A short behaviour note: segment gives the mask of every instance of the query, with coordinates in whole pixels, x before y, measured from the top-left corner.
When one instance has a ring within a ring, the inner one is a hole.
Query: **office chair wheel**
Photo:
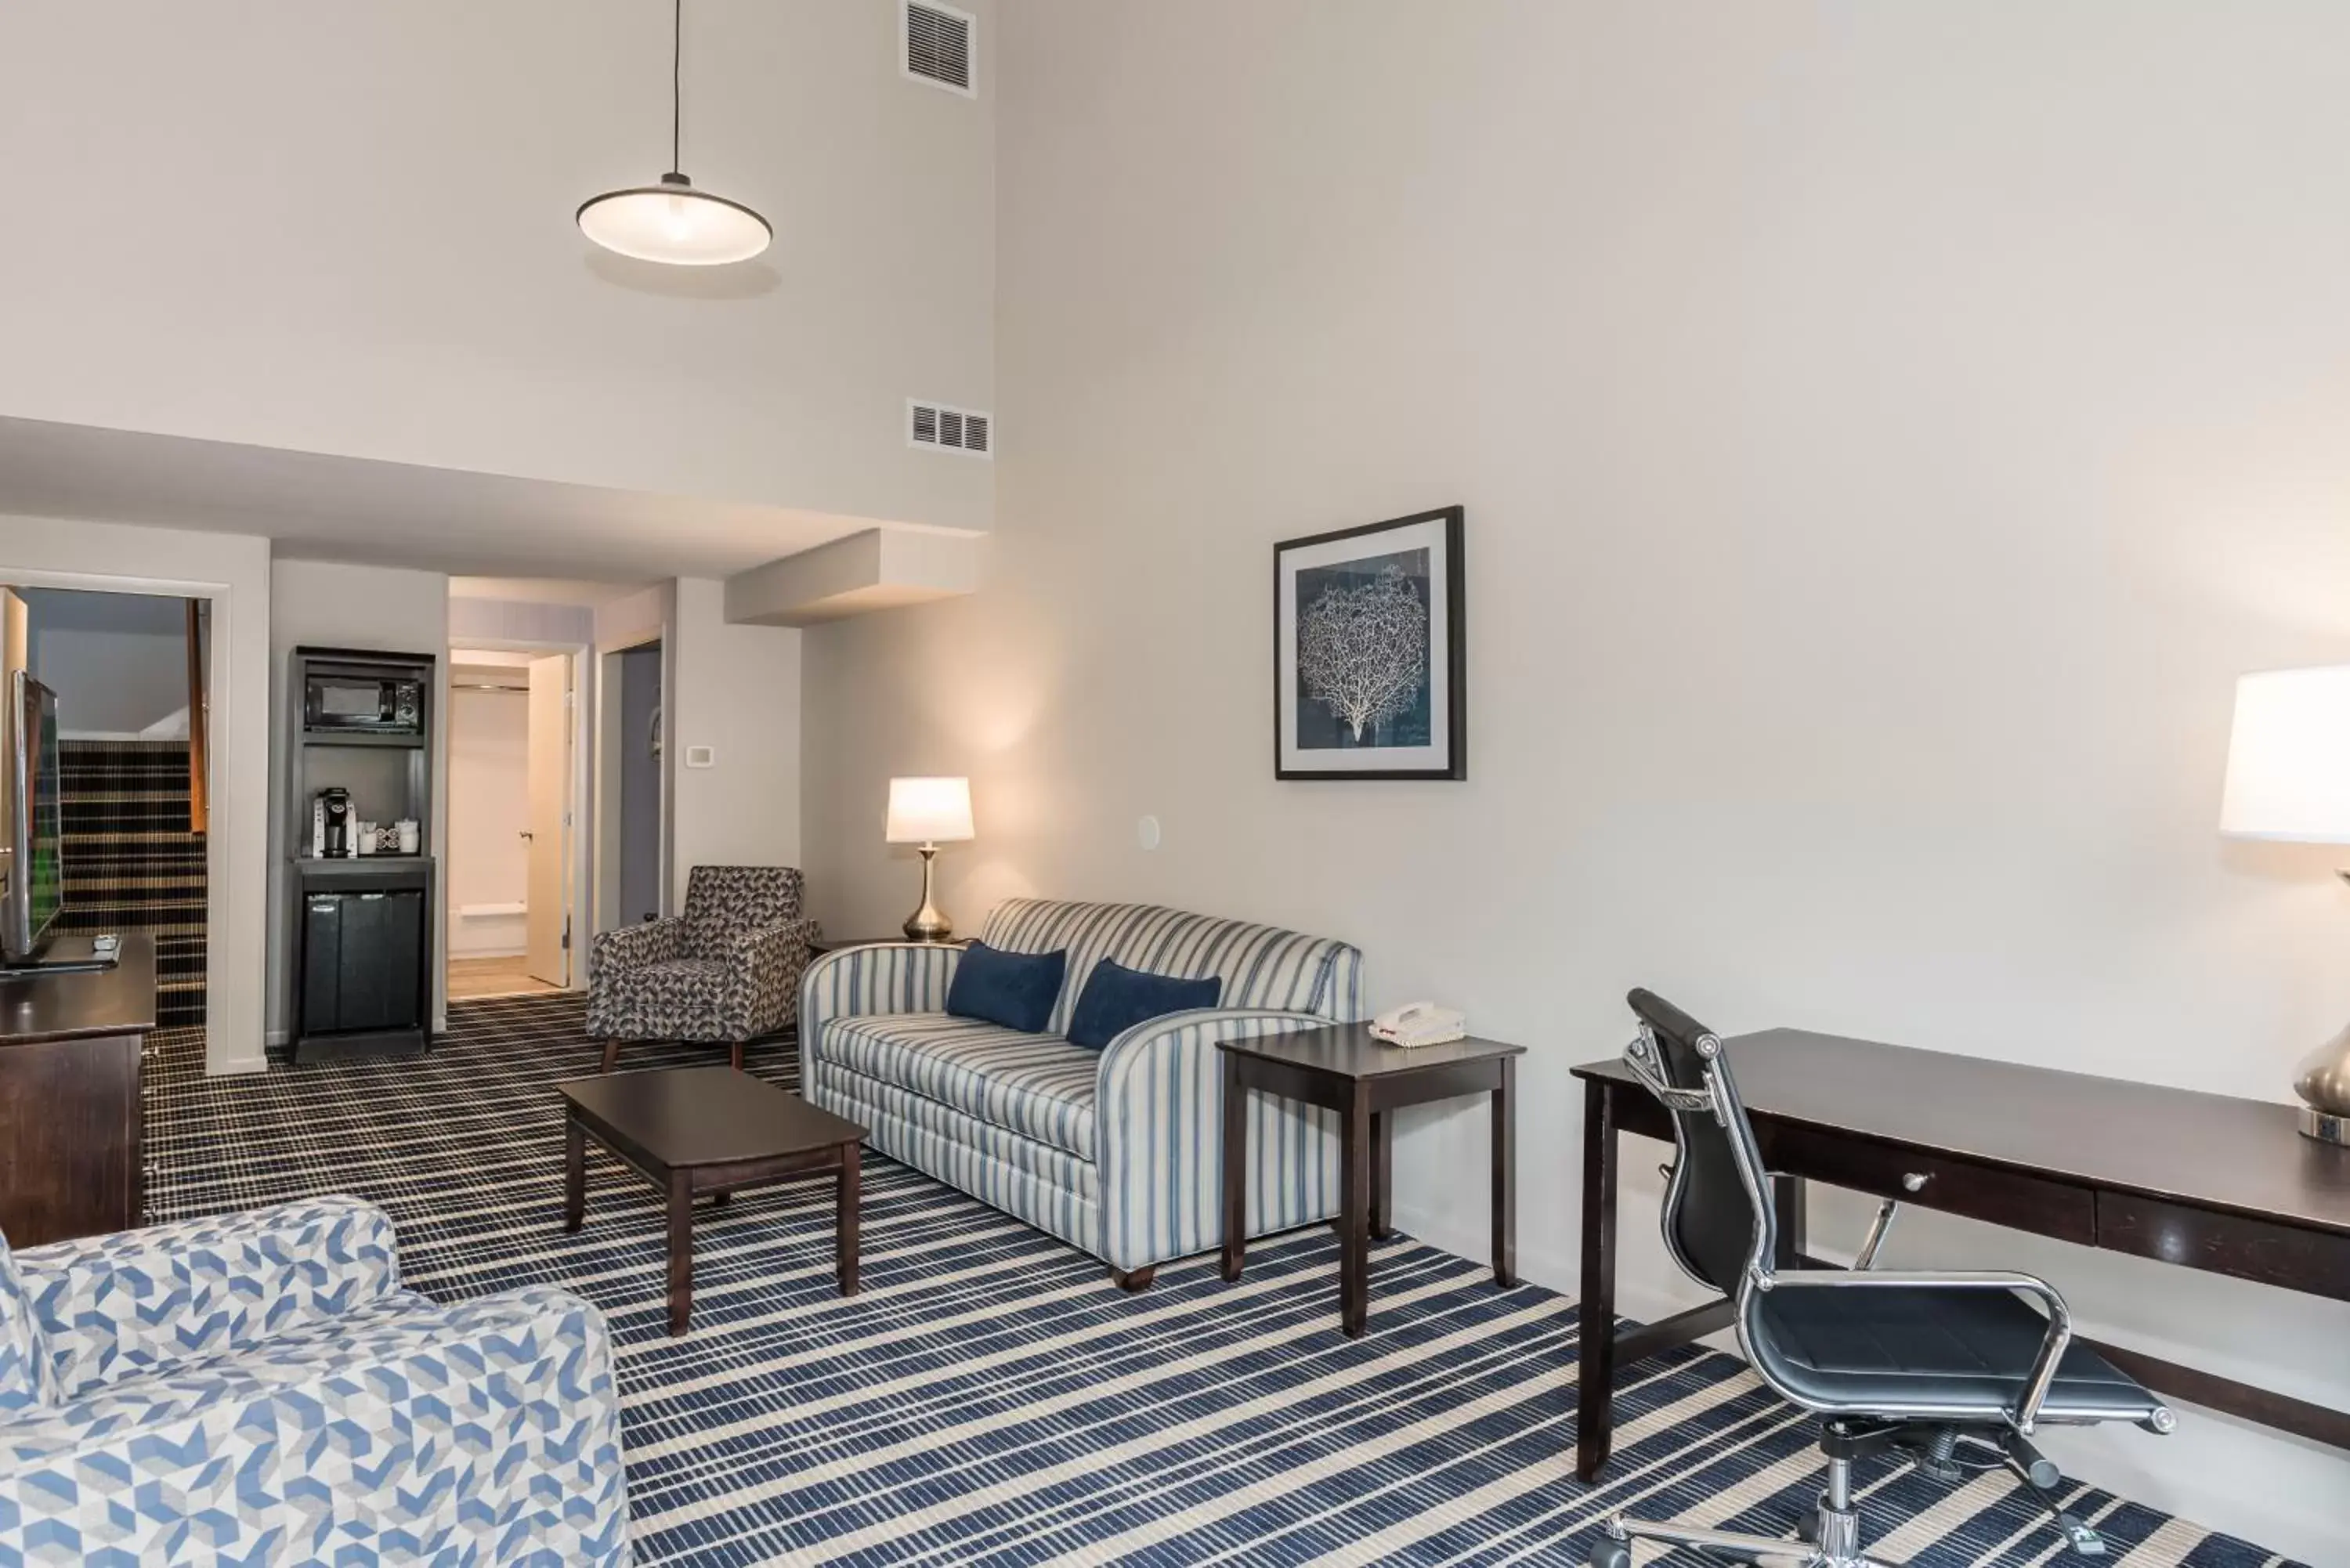
[[[2056,1520],[2057,1529],[2064,1534],[2074,1552],[2084,1556],[2102,1556],[2106,1554],[2106,1547],[2102,1536],[2076,1515],[2066,1512],[2058,1514]]]
[[[1799,1521],[1796,1529],[1796,1538],[1807,1545],[1817,1545],[1819,1538],[1818,1514],[1815,1509],[1804,1512]]]
[[[1627,1542],[1604,1536],[1592,1546],[1586,1559],[1586,1568],[1631,1568],[1632,1557]]]

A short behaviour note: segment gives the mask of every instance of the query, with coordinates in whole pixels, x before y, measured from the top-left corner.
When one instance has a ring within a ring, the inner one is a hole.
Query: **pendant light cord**
[[[672,86],[672,148],[671,171],[677,171],[681,170],[680,157],[681,120],[681,16],[682,0],[674,0],[673,14]]]

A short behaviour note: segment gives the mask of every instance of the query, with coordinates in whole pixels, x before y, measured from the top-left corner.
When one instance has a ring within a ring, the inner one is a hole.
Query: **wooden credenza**
[[[142,1062],[147,1037],[156,1023],[155,961],[151,938],[126,934],[118,965],[105,971],[0,978],[0,1230],[11,1246],[21,1247],[134,1228],[143,1222]]]

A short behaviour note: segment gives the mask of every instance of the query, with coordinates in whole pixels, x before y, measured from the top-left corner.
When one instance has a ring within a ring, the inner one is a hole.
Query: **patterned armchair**
[[[600,933],[593,943],[587,1033],[607,1041],[602,1070],[613,1070],[620,1043],[630,1039],[729,1044],[734,1067],[742,1067],[743,1043],[783,1027],[795,1017],[798,985],[818,928],[802,917],[803,876],[796,868],[700,866],[691,871],[684,915]]]
[[[447,1306],[401,1290],[390,1219],[358,1199],[329,1196],[224,1218],[179,1222],[13,1252],[0,1241],[0,1563],[69,1561],[104,1565],[332,1562],[556,1563],[609,1568],[630,1560],[618,1399],[606,1324],[595,1307],[556,1290],[535,1286]]]

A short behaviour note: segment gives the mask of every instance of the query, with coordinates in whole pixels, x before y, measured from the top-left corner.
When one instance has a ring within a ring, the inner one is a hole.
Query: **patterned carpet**
[[[741,1196],[698,1226],[694,1333],[665,1335],[660,1208],[650,1184],[593,1156],[588,1229],[569,1238],[559,1231],[560,1120],[550,1082],[594,1070],[576,998],[490,999],[452,1008],[452,1036],[423,1060],[344,1064],[206,1081],[197,1031],[166,1034],[147,1111],[157,1218],[230,1210],[300,1194],[348,1190],[380,1201],[396,1217],[409,1282],[447,1299],[542,1281],[579,1292],[608,1313],[619,1339],[637,1556],[639,1563],[1579,1563],[1595,1524],[1613,1509],[1786,1532],[1819,1483],[1811,1423],[1766,1394],[1731,1356],[1690,1350],[1644,1365],[1619,1397],[1617,1459],[1596,1489],[1571,1479],[1575,1305],[1537,1287],[1496,1291],[1485,1266],[1401,1239],[1375,1249],[1371,1334],[1350,1343],[1336,1330],[1334,1239],[1323,1229],[1253,1246],[1246,1279],[1225,1286],[1204,1258],[1162,1268],[1154,1289],[1130,1298],[1109,1286],[1102,1265],[902,1166],[868,1157],[860,1296],[834,1293],[829,1179]],[[2060,1556],[2054,1536],[2001,1476],[1951,1490],[1866,1469],[1866,1528],[1880,1556],[1933,1568],[2040,1563]],[[2126,1568],[2251,1568],[2280,1559],[2085,1488],[2071,1505],[2102,1530]],[[789,1085],[790,1048],[754,1048],[751,1070]],[[623,1067],[710,1058],[681,1048],[638,1048]]]

